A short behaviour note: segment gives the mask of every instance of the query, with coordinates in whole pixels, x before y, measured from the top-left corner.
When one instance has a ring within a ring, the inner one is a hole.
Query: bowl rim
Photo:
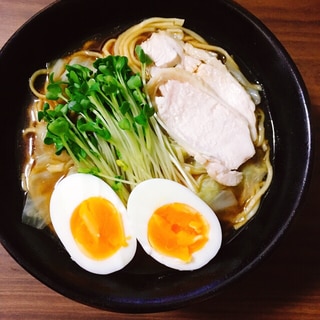
[[[304,172],[302,174],[301,185],[301,189],[296,201],[292,206],[291,214],[287,216],[284,224],[278,232],[269,241],[260,252],[260,256],[247,261],[245,267],[240,270],[236,270],[222,283],[217,284],[215,288],[202,288],[191,296],[187,294],[181,294],[175,299],[161,299],[144,301],[145,305],[141,306],[141,300],[129,299],[126,301],[115,299],[115,301],[105,302],[94,298],[84,300],[82,295],[57,286],[53,279],[44,272],[38,271],[30,261],[26,261],[16,250],[14,243],[0,232],[0,242],[6,250],[14,259],[19,264],[29,273],[38,280],[59,293],[82,303],[92,306],[113,311],[134,313],[147,312],[154,312],[171,310],[179,308],[190,302],[195,302],[209,298],[216,294],[239,278],[246,274],[260,263],[263,258],[270,254],[272,250],[278,243],[296,216],[296,214],[302,205],[306,195],[312,173],[313,159],[313,140],[310,105],[310,101],[307,89],[296,65],[284,47],[272,32],[256,17],[243,7],[229,0],[225,1],[220,0],[216,2],[222,4],[234,11],[249,23],[255,26],[273,46],[275,46],[284,60],[286,65],[290,67],[292,74],[295,78],[295,83],[299,91],[300,102],[303,107],[305,112],[306,140],[306,160]],[[55,10],[65,5],[65,0],[57,0],[38,12],[25,22],[9,39],[5,44],[0,51],[0,64],[2,55],[6,52],[7,48],[13,45],[20,32],[44,14],[48,14],[51,10]]]

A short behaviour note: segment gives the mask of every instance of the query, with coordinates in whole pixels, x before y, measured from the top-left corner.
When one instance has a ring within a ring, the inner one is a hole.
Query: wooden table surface
[[[261,320],[270,319],[275,320],[320,319],[320,212],[318,203],[320,186],[320,156],[317,150],[320,136],[320,0],[237,0],[237,2],[257,16],[279,39],[292,57],[301,73],[309,92],[312,108],[314,135],[316,148],[314,169],[310,188],[300,214],[288,233],[270,257],[250,273],[216,297],[175,311],[139,315],[108,312],[83,305],[64,297],[48,288],[30,275],[11,258],[0,244],[0,320],[17,319],[78,319],[198,319],[232,319]],[[35,13],[49,4],[53,0],[0,0],[0,47],[2,47],[12,34]]]

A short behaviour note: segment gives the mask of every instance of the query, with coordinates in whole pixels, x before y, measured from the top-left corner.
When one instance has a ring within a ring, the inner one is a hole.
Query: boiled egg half
[[[159,262],[171,268],[179,270],[194,270],[200,268],[208,263],[218,252],[221,246],[222,240],[222,232],[219,220],[211,208],[188,188],[176,182],[170,180],[157,178],[144,181],[136,186],[131,193],[127,205],[127,211],[132,221],[136,237],[145,252]]]
[[[135,254],[136,250],[137,242],[134,236],[130,222],[128,218],[126,208],[118,196],[110,186],[99,178],[90,174],[76,173],[68,176],[57,183],[51,197],[50,204],[50,213],[52,224],[57,235],[67,251],[75,262],[84,269],[90,272],[98,274],[108,274],[119,270],[123,268],[131,261]]]

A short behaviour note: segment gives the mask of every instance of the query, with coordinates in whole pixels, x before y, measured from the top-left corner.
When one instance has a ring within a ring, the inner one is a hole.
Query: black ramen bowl
[[[2,186],[1,199],[2,204],[0,230],[1,243],[13,258],[26,270],[44,284],[65,296],[91,306],[112,311],[133,313],[142,312],[155,312],[176,309],[214,296],[259,264],[279,242],[293,220],[305,195],[310,176],[312,157],[312,138],[310,124],[310,109],[308,95],[303,81],[294,63],[286,51],[276,38],[258,19],[234,2],[218,0],[211,3],[210,8],[203,9],[199,3],[194,1],[185,6],[177,4],[173,1],[117,1],[93,0],[69,0],[55,2],[28,21],[13,36],[0,51],[1,125],[0,139],[3,149],[1,182]],[[248,78],[264,85],[263,106],[266,116],[266,133],[272,149],[273,180],[271,186],[254,218],[230,241],[224,244],[217,256],[203,268],[190,272],[182,272],[156,266],[143,255],[138,253],[132,263],[121,271],[105,276],[91,274],[78,267],[50,234],[23,224],[21,218],[24,197],[20,181],[21,159],[21,131],[26,109],[32,98],[28,86],[28,79],[35,70],[45,67],[46,63],[78,48],[88,39],[97,39],[117,34],[143,19],[155,16],[185,18],[185,26],[197,32],[210,42],[223,47],[232,55]]]

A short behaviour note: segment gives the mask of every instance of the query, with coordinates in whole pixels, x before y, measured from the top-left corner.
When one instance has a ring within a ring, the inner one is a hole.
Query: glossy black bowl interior
[[[212,2],[208,8],[196,2],[184,6],[171,1],[132,1],[110,2],[103,0],[71,0],[57,2],[35,16],[17,31],[0,52],[1,124],[2,165],[1,182],[2,186],[1,201],[2,205],[0,229],[1,243],[21,266],[46,285],[71,299],[99,308],[121,312],[153,312],[175,309],[214,296],[244,273],[250,272],[277,244],[296,214],[309,182],[312,153],[312,144],[308,95],[297,68],[283,47],[268,29],[257,19],[233,2],[220,0]],[[26,108],[31,98],[28,86],[28,79],[35,70],[44,67],[46,63],[78,47],[87,39],[117,34],[128,26],[152,16],[175,17],[185,18],[185,25],[200,34],[210,42],[220,45],[231,53],[250,79],[258,81],[264,86],[263,106],[267,116],[267,135],[272,146],[274,177],[271,187],[254,219],[231,241],[224,245],[217,257],[202,269],[191,272],[180,272],[160,267],[140,252],[129,266],[119,272],[106,276],[95,275],[84,271],[74,264],[56,240],[47,232],[36,230],[21,223],[21,212],[23,204],[23,195],[20,185],[20,143],[21,127]]]

